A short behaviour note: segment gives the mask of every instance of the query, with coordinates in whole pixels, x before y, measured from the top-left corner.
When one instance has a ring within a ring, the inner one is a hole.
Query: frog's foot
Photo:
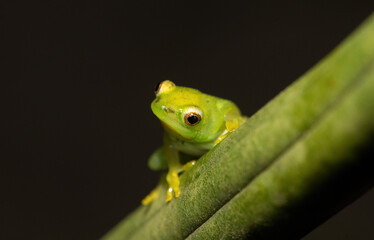
[[[173,197],[173,193],[176,198],[179,197],[180,193],[180,189],[179,187],[180,183],[178,174],[178,170],[169,170],[169,172],[167,174],[166,179],[169,186],[168,190],[167,191],[167,196],[166,200],[167,202],[171,201]]]
[[[225,133],[218,137],[216,141],[215,140],[215,145],[216,145],[222,141],[225,138],[232,132],[236,130],[244,120],[240,119],[235,119],[227,121],[226,121],[225,125],[226,129]]]
[[[179,197],[181,192],[180,189],[180,182],[178,174],[184,171],[188,170],[193,167],[196,163],[196,161],[194,160],[188,162],[182,166],[178,167],[178,168],[173,170],[169,170],[169,171],[166,176],[167,184],[168,182],[169,187],[167,191],[167,195],[166,200],[168,202],[172,200],[173,198],[173,194],[177,199]]]
[[[193,160],[188,162],[182,166],[182,171],[186,171],[193,167],[196,163],[196,160]]]
[[[150,194],[149,194],[141,201],[142,205],[147,205],[152,202],[156,199],[158,198],[159,193],[159,189],[158,187],[153,190],[152,190]]]

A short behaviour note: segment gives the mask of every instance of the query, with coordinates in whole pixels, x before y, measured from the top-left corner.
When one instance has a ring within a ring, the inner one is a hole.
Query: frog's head
[[[153,112],[161,121],[164,127],[167,132],[182,140],[196,142],[206,142],[214,140],[219,135],[222,130],[224,122],[223,115],[217,113],[216,98],[203,93],[197,90],[189,88],[177,86],[170,80],[161,81],[155,88],[156,99],[152,102],[151,107]]]

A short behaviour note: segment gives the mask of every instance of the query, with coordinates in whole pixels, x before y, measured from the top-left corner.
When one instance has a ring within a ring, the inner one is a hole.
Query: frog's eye
[[[161,86],[163,82],[162,81],[158,83],[155,87],[154,91],[156,96],[157,96],[158,92],[159,93]]]
[[[196,125],[201,121],[202,117],[202,113],[199,109],[195,108],[191,108],[187,110],[184,115],[184,121],[187,125],[191,126],[195,126]]]
[[[175,85],[172,81],[168,80],[164,80],[166,81],[162,81],[155,86],[155,90],[154,91],[156,96],[157,96],[162,93],[169,91],[175,87]]]

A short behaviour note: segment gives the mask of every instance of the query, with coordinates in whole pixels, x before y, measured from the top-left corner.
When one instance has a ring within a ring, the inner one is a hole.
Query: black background
[[[237,103],[245,114],[250,116],[288,85],[295,80],[327,54],[373,11],[373,3],[356,1],[349,2],[337,1],[298,3],[246,1],[77,1],[10,1],[0,3],[1,19],[1,76],[2,128],[1,172],[0,239],[97,239],[138,206],[140,201],[157,183],[158,175],[147,168],[147,158],[161,143],[162,131],[159,123],[150,110],[154,85],[161,80],[170,79],[179,85],[192,87],[211,94],[232,100]],[[346,218],[340,218],[321,235],[311,235],[309,239],[323,239],[339,234],[347,239],[364,239],[367,233],[362,231],[362,226],[374,225],[373,215],[363,216],[373,211],[373,203],[358,207],[363,212],[343,214]],[[374,199],[372,192],[365,197]]]

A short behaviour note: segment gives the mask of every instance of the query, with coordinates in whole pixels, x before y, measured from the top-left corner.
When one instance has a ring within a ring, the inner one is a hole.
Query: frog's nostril
[[[165,107],[166,106],[162,106],[162,109],[167,113],[174,113],[175,112],[174,109]]]
[[[160,101],[160,97],[159,97],[155,99],[155,103],[159,102]]]

